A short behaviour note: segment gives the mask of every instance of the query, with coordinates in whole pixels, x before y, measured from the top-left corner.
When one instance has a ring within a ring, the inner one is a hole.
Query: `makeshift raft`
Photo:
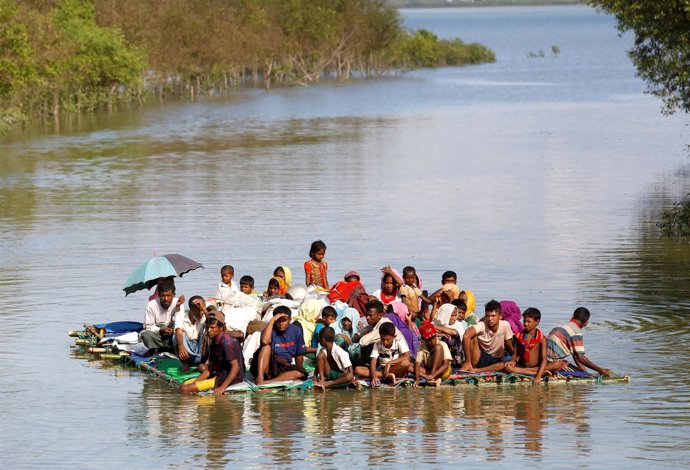
[[[124,364],[131,365],[178,388],[183,381],[197,377],[199,373],[196,367],[184,372],[182,362],[171,354],[166,353],[149,357],[140,356],[134,352],[119,349],[118,344],[111,339],[133,331],[140,331],[143,325],[136,322],[117,322],[105,324],[86,326],[80,331],[70,331],[69,335],[75,337],[75,346],[79,351],[88,353],[94,358],[119,361]],[[454,369],[448,379],[443,381],[440,386],[497,386],[532,385],[533,376],[512,373],[496,372],[473,373]],[[286,381],[260,385],[255,383],[251,374],[247,373],[243,382],[229,386],[224,393],[247,393],[287,391],[301,391],[314,389],[314,385],[311,377],[304,381]],[[542,382],[549,385],[564,384],[596,384],[629,383],[630,376],[619,376],[613,377],[593,376],[579,370],[566,370],[543,376]],[[404,388],[411,387],[415,380],[411,375],[394,383],[384,381],[377,387],[372,387],[370,381],[362,380],[336,387],[341,389],[352,388]],[[420,380],[420,386],[427,386],[426,380]],[[211,390],[200,394],[211,394]],[[307,366],[307,370],[314,368]]]

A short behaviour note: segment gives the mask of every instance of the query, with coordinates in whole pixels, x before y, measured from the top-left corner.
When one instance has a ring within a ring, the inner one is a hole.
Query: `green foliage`
[[[32,50],[30,45],[26,26],[18,21],[18,9],[13,0],[0,0],[0,97],[20,93],[36,80],[36,72],[33,66]]]
[[[439,40],[436,35],[424,29],[421,29],[403,39],[403,51],[402,64],[408,67],[424,67],[453,66],[495,61],[495,55],[490,49],[478,44],[464,44],[460,39],[448,40]]]
[[[635,37],[634,46],[629,54],[638,71],[638,75],[647,82],[649,91],[663,100],[665,113],[672,113],[677,110],[690,111],[690,0],[590,0],[590,4],[615,15],[621,32],[631,30]]]
[[[397,11],[387,6],[383,0],[0,0],[0,110],[0,124],[6,128],[28,115],[57,120],[66,112],[83,112],[141,99],[143,93],[153,93],[161,99],[168,95],[197,97],[202,94],[219,93],[244,83],[263,84],[267,89],[274,83],[288,84],[314,82],[328,76],[345,81],[355,75],[381,75],[392,69],[470,64],[496,60],[491,51],[478,44],[465,44],[459,40],[441,40],[428,31],[404,32]]]
[[[687,195],[684,199],[679,202],[675,202],[671,207],[663,211],[661,221],[657,225],[664,236],[671,238],[682,238],[687,239],[690,235],[690,195]]]

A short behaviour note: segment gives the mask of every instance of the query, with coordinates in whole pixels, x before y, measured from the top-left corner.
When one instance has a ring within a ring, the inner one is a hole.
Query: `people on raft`
[[[198,377],[187,381],[181,385],[180,392],[185,393],[193,393],[213,389],[214,395],[221,395],[229,386],[244,381],[245,367],[241,349],[237,340],[225,332],[225,316],[220,310],[209,315],[205,323],[206,333],[210,341],[208,355],[203,358],[206,367]]]
[[[302,328],[298,324],[290,323],[291,311],[288,306],[277,306],[273,312],[273,316],[261,334],[260,347],[256,352],[251,362],[251,371],[258,385],[273,382],[287,380],[305,380],[308,375],[303,366],[304,355],[307,351]]]
[[[593,370],[606,377],[611,376],[611,370],[597,365],[587,358],[585,354],[584,339],[582,330],[588,324],[590,316],[589,310],[584,307],[578,307],[574,312],[569,322],[553,329],[549,334],[547,340],[547,361],[551,363],[562,361],[568,357],[571,356],[575,362],[576,367],[580,370],[586,372],[588,368]]]
[[[173,316],[179,311],[184,309],[185,296],[175,297],[175,284],[170,280],[165,280],[157,286],[158,297],[148,302],[145,314],[143,330],[140,334],[140,338],[145,347],[149,349],[151,353],[162,351],[171,351],[173,346],[172,337],[174,332],[173,325]]]
[[[222,334],[242,341],[245,335],[251,336],[253,343],[245,341],[244,367],[251,368],[258,384],[269,382],[307,378],[307,373],[303,366],[304,354],[320,352],[312,360],[322,371],[317,373],[317,382],[325,387],[333,371],[346,373],[347,366],[337,358],[348,352],[351,364],[359,366],[353,373],[377,381],[385,378],[396,380],[405,375],[399,365],[407,359],[409,371],[417,380],[426,379],[428,383],[436,383],[446,377],[445,359],[439,363],[438,357],[446,357],[445,348],[450,351],[450,365],[460,364],[460,371],[482,372],[501,371],[534,376],[533,382],[538,384],[546,373],[568,367],[567,359],[570,355],[580,371],[591,369],[607,377],[612,371],[596,365],[585,356],[582,330],[589,320],[589,311],[582,307],[575,310],[570,322],[553,329],[547,338],[539,329],[541,314],[537,308],[527,308],[523,315],[514,301],[491,301],[486,304],[484,318],[474,325],[468,324],[474,313],[475,297],[472,291],[458,289],[456,273],[447,270],[442,277],[443,286],[431,296],[435,301],[431,310],[425,304],[418,272],[411,266],[404,267],[402,277],[389,265],[382,269],[382,289],[357,309],[348,306],[353,297],[366,295],[358,272],[350,271],[330,290],[329,299],[309,297],[305,286],[293,286],[304,291],[305,295],[281,299],[279,294],[285,270],[281,266],[269,283],[266,301],[254,294],[252,276],[243,276],[235,293],[234,270],[228,265],[222,267],[219,291],[225,286],[230,294],[228,304],[231,308],[240,309],[248,302],[259,307],[248,323],[238,316],[225,314],[221,323]],[[176,297],[174,283],[163,278],[157,288],[157,299],[148,303],[141,339],[150,352],[175,351],[186,369],[195,363],[203,372],[210,348],[210,340],[202,341],[205,320],[212,316],[202,297],[195,296],[190,299],[188,313],[184,308],[184,296]],[[381,329],[393,335],[400,360],[387,367],[386,356],[394,344],[387,340],[382,342]],[[426,330],[434,329],[433,338],[419,328],[423,317],[432,320],[424,323]],[[312,246],[317,249],[311,261],[323,261],[318,246]],[[265,306],[277,299],[291,304]],[[333,340],[329,331],[322,342],[321,331],[333,330]],[[416,365],[420,352],[422,357],[418,371]],[[322,354],[325,343],[329,350]],[[372,370],[372,357],[376,360]]]
[[[357,365],[368,366],[371,353],[375,344],[380,340],[379,328],[386,323],[391,323],[391,320],[385,316],[385,308],[382,302],[376,300],[368,302],[365,307],[366,311],[365,320],[366,318],[366,326],[360,330],[360,333],[354,335],[353,342],[358,344],[359,348],[359,354],[356,363]],[[396,337],[404,339],[401,332],[393,325]]]
[[[463,346],[465,358],[461,367],[461,371],[485,372],[502,370],[507,362],[504,358],[506,352],[512,356],[514,354],[513,335],[509,323],[501,319],[501,304],[495,300],[491,300],[485,306],[485,312],[484,319],[477,324],[468,328],[463,337]]]
[[[398,382],[400,378],[407,376],[411,362],[409,349],[405,339],[396,335],[396,327],[390,322],[384,322],[379,329],[379,340],[374,343],[370,356],[369,367],[363,366],[356,367],[355,373],[358,377],[371,380],[371,385],[376,386],[380,385],[380,379],[389,379],[394,385]]]

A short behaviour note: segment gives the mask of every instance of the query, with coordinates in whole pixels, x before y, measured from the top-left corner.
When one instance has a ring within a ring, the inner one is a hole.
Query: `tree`
[[[686,112],[690,111],[690,0],[590,0],[590,4],[615,15],[620,33],[631,30],[635,37],[634,47],[629,54],[640,76],[647,82],[649,92],[661,98],[664,103],[664,113],[671,114],[678,110]]]

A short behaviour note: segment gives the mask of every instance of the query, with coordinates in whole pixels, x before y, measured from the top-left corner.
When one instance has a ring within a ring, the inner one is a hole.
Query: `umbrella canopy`
[[[130,275],[124,285],[123,289],[127,295],[136,291],[150,288],[157,283],[157,278],[164,278],[172,276],[181,276],[190,271],[201,267],[203,268],[202,264],[184,256],[177,254],[165,254],[167,255],[157,256],[150,259],[136,268]]]

